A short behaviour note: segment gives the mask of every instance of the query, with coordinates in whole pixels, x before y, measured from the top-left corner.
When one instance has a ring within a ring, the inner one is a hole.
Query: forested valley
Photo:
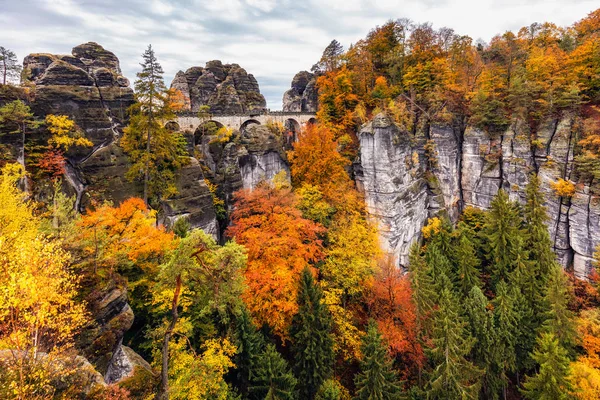
[[[42,114],[30,105],[44,100],[34,83],[35,69],[19,67],[15,54],[2,47],[0,53],[5,75],[0,90],[0,366],[0,399],[267,399],[271,400],[498,399],[600,399],[600,338],[599,247],[582,276],[556,257],[556,242],[549,230],[549,196],[568,208],[577,190],[589,196],[588,212],[600,199],[600,8],[568,28],[544,22],[499,35],[486,44],[448,29],[402,19],[386,22],[346,50],[334,39],[312,69],[318,94],[317,122],[304,124],[282,156],[290,167],[226,196],[228,180],[213,172],[205,155],[191,154],[185,133],[166,124],[180,114],[190,97],[165,85],[159,56],[150,45],[144,54],[122,130],[113,127],[115,143],[103,166],[122,156],[123,180],[117,184],[136,188],[124,201],[112,201],[98,192],[86,197],[76,190],[74,161],[87,162],[80,154],[101,148],[73,116],[49,112]],[[547,148],[539,133],[548,120],[569,119],[572,162],[551,182],[552,192],[542,190],[543,170],[534,162],[520,196],[501,185],[485,209],[468,205],[461,193],[455,203],[428,214],[404,262],[380,243],[380,225],[356,180],[356,160],[360,153],[360,128],[384,117],[403,135],[392,140],[424,147],[401,162],[422,173],[429,193],[439,187],[435,173],[441,166],[431,131],[437,126],[449,126],[461,145],[469,126],[500,146],[484,155],[489,163],[501,169],[504,132],[518,125],[532,154]],[[193,163],[199,164],[219,229],[209,232],[184,215],[167,219],[164,204],[184,192],[178,178]],[[211,152],[221,154],[248,139],[244,132],[214,125],[202,133]],[[291,134],[284,125],[272,121],[264,126],[269,141],[284,143]],[[8,83],[7,78],[21,76],[21,84]],[[66,60],[51,65],[70,69]],[[211,112],[200,106],[200,119]],[[70,79],[85,79],[71,71]]]

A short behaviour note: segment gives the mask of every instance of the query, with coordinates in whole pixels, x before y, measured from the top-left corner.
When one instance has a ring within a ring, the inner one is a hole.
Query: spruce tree
[[[243,397],[247,396],[254,369],[256,368],[261,354],[264,350],[265,344],[264,338],[260,332],[258,332],[251,319],[251,317],[247,309],[243,307],[240,313],[236,316],[235,327],[235,343],[237,351],[234,358],[235,370],[235,380],[236,386]]]
[[[476,339],[471,351],[471,358],[477,366],[483,371],[482,382],[482,394],[485,399],[497,399],[501,386],[501,382],[498,376],[498,353],[496,347],[496,329],[494,325],[494,315],[488,308],[488,300],[479,287],[473,286],[465,301],[465,312],[469,323],[470,333],[472,337]]]
[[[455,276],[453,271],[453,267],[451,262],[441,249],[437,243],[433,242],[427,246],[425,253],[425,260],[429,268],[431,268],[431,272],[434,280],[435,289],[438,296],[441,292],[441,288],[445,286],[444,279],[448,279],[451,283],[451,286],[454,291],[453,285],[455,280]]]
[[[249,391],[252,398],[268,400],[292,400],[296,399],[296,395],[295,390],[297,381],[291,372],[287,363],[276,350],[274,344],[268,344],[258,360],[254,369],[252,382]]]
[[[333,338],[331,334],[331,318],[328,310],[322,299],[322,290],[315,284],[313,276],[309,269],[305,268],[301,274],[298,298],[298,312],[293,319],[290,331],[290,335],[292,343],[292,352],[294,360],[293,370],[299,382],[300,397],[308,400],[313,399],[322,383],[331,376],[333,369],[334,356],[333,349]]]
[[[549,219],[544,203],[544,197],[540,190],[540,179],[536,174],[532,174],[529,182],[526,188],[526,203],[524,207],[524,218],[526,225],[527,238],[526,245],[529,250],[535,273],[540,282],[540,288],[543,288],[550,278],[553,268],[557,263],[555,254],[552,250],[553,246],[546,223]]]
[[[522,393],[526,399],[535,400],[562,400],[571,399],[572,387],[569,378],[570,371],[569,367],[570,363],[566,350],[560,346],[559,341],[552,333],[543,333],[538,339],[536,348],[532,357],[539,366],[535,375],[527,377],[523,385]]]
[[[475,341],[468,332],[468,324],[459,311],[459,303],[448,286],[442,288],[438,307],[433,314],[433,324],[432,347],[429,351],[429,355],[434,367],[430,374],[430,378],[427,393],[429,398],[450,399],[477,399],[480,387],[481,371],[465,358],[470,353]]]
[[[508,274],[512,271],[515,258],[518,252],[523,249],[522,243],[523,237],[523,233],[520,228],[522,222],[516,205],[510,201],[508,196],[504,190],[500,190],[491,203],[491,207],[487,215],[484,233],[489,248],[488,252],[490,259],[490,271],[493,285],[504,279],[508,279]]]
[[[516,344],[519,331],[519,325],[520,321],[519,316],[515,308],[515,304],[506,282],[501,280],[496,287],[496,296],[493,302],[494,308],[494,315],[496,331],[496,341],[495,346],[499,363],[499,377],[502,382],[503,397],[506,398],[506,393],[508,382],[507,372],[515,372],[517,363],[516,354]]]
[[[169,197],[177,193],[175,182],[177,170],[188,162],[185,139],[180,133],[167,129],[165,125],[174,115],[171,92],[165,86],[162,74],[163,70],[156,57],[153,49],[150,45],[143,55],[142,71],[136,74],[138,79],[134,83],[135,89],[136,102],[130,109],[130,123],[125,129],[121,144],[125,151],[129,155],[132,165],[126,175],[129,180],[143,180],[143,199],[148,206],[150,196],[155,196],[159,200]]]
[[[360,363],[360,372],[354,379],[356,387],[356,400],[388,400],[399,399],[401,396],[401,387],[393,367],[393,363],[388,354],[387,347],[384,343],[374,321],[370,321],[366,334],[362,340],[361,350],[363,358]]]
[[[547,310],[542,328],[543,331],[554,334],[560,345],[568,351],[572,351],[577,343],[578,335],[576,328],[573,312],[568,307],[569,300],[570,296],[567,278],[561,267],[555,266],[549,279],[548,287],[544,301],[547,305]]]
[[[347,391],[339,382],[334,379],[329,379],[324,381],[316,395],[315,400],[343,400],[349,398],[349,395]]]
[[[472,242],[465,231],[461,231],[458,241],[454,251],[457,265],[457,275],[461,291],[463,296],[467,296],[471,291],[473,287],[483,287],[480,278],[479,279],[480,272],[478,268],[481,263],[477,256],[475,248]]]
[[[410,248],[409,259],[409,266],[408,266],[412,292],[412,298],[415,305],[416,329],[421,346],[425,343],[431,332],[431,323],[430,318],[434,305],[435,293],[433,279],[430,274],[430,269],[420,253],[420,248],[419,244],[415,242]],[[421,386],[422,371],[422,367],[419,366],[418,376],[419,382]]]

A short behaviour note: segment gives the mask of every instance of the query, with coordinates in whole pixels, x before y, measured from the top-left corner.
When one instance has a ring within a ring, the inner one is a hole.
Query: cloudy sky
[[[0,45],[14,50],[21,60],[26,54],[37,52],[68,54],[75,45],[90,41],[98,42],[119,57],[124,74],[133,81],[144,49],[151,42],[165,71],[165,79],[168,85],[176,72],[215,59],[228,63],[238,63],[256,77],[271,109],[280,109],[282,95],[296,72],[310,68],[330,41],[335,38],[346,47],[366,35],[370,29],[391,19],[406,17],[416,22],[430,22],[437,28],[444,26],[452,28],[458,33],[488,42],[495,34],[517,29],[534,22],[552,21],[559,25],[570,25],[600,6],[597,0],[408,0],[401,1],[358,0],[0,0]]]

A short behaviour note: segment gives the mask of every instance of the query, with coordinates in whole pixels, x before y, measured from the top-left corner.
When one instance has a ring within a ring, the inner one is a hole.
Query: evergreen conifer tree
[[[313,399],[323,382],[331,376],[333,369],[334,356],[333,349],[333,338],[331,332],[331,317],[326,306],[322,301],[323,295],[321,290],[316,284],[310,270],[306,267],[301,274],[298,298],[298,313],[294,316],[290,332],[294,361],[293,370],[298,380],[299,385],[300,397],[308,400]]]
[[[504,279],[508,279],[508,274],[512,271],[515,258],[518,252],[523,249],[522,243],[523,239],[523,233],[520,228],[522,222],[516,205],[510,201],[508,196],[504,190],[500,190],[492,202],[491,207],[487,215],[484,231],[489,248],[490,266],[490,271],[493,285]]]
[[[150,45],[143,55],[142,71],[138,73],[135,83],[136,98],[137,102],[130,108],[130,123],[125,129],[121,144],[130,157],[132,165],[127,174],[128,179],[133,180],[141,179],[143,183],[143,201],[148,205],[149,198],[153,195],[159,199],[171,196],[177,192],[175,185],[176,171],[188,161],[185,140],[181,133],[167,129],[164,124],[174,117],[174,111],[171,93],[165,86],[162,74],[163,70],[156,57],[153,49]]]
[[[480,273],[479,269],[480,261],[477,256],[475,248],[472,242],[466,233],[463,230],[460,234],[454,253],[457,266],[457,275],[461,291],[463,296],[467,296],[471,291],[474,286],[481,288],[482,284],[479,277]]]
[[[471,336],[476,339],[471,352],[471,358],[478,367],[483,371],[482,382],[482,394],[485,399],[497,399],[500,391],[501,385],[498,372],[498,354],[496,346],[496,333],[494,323],[494,315],[488,308],[488,300],[479,287],[473,286],[465,301],[465,311],[468,319]]]
[[[268,344],[256,363],[254,370],[252,382],[249,391],[252,397],[257,399],[272,400],[295,400],[296,396],[295,389],[297,381],[291,372],[287,363],[276,350],[274,344]]]
[[[265,341],[261,333],[257,331],[246,308],[243,306],[241,312],[236,316],[235,327],[235,343],[237,351],[234,358],[235,370],[235,379],[237,388],[242,396],[247,396],[254,369],[257,367],[258,361],[265,347]]]
[[[379,332],[374,321],[370,321],[367,331],[367,334],[363,337],[361,349],[363,357],[360,364],[360,373],[355,377],[356,391],[355,400],[388,400],[399,399],[401,396],[401,387],[393,367],[393,363],[388,354],[387,349]]]
[[[559,342],[560,346],[568,351],[572,351],[577,343],[578,336],[573,313],[568,307],[569,299],[569,290],[567,278],[564,272],[560,266],[555,266],[549,281],[545,299],[547,306],[547,310],[542,328],[544,332],[552,333]]]
[[[450,287],[454,290],[453,285],[455,276],[454,276],[452,263],[436,243],[432,242],[427,247],[425,253],[425,260],[428,266],[431,270],[437,295],[441,294],[441,288],[446,286],[446,282],[442,281],[448,279],[451,283]]]
[[[475,341],[469,333],[467,323],[459,311],[459,303],[450,288],[447,286],[442,288],[438,307],[433,314],[433,324],[432,347],[429,351],[430,358],[434,366],[431,372],[427,393],[429,398],[446,399],[477,399],[480,387],[481,371],[465,358],[470,353]]]
[[[523,385],[522,393],[526,399],[535,400],[564,400],[572,398],[571,394],[572,388],[569,378],[570,370],[570,361],[567,355],[567,351],[559,345],[559,340],[551,333],[543,333],[538,339],[536,348],[532,356],[539,367],[536,374],[527,378]]]
[[[420,253],[420,248],[419,244],[415,242],[410,248],[409,259],[409,273],[412,291],[412,298],[415,305],[416,329],[419,340],[423,346],[431,332],[431,313],[434,307],[434,300],[436,296],[433,280],[430,274],[430,269]],[[421,385],[422,373],[422,367],[419,365],[419,385]]]
[[[4,47],[0,46],[0,69],[2,77],[2,84],[7,85],[7,79],[17,79],[20,75],[22,68],[18,62],[16,54],[12,51]]]
[[[496,341],[495,345],[497,353],[497,359],[499,363],[499,377],[502,382],[503,397],[506,398],[506,391],[508,384],[507,372],[516,370],[516,345],[519,326],[520,321],[519,316],[515,308],[515,304],[508,287],[504,279],[496,285],[496,296],[493,302],[496,332]]]

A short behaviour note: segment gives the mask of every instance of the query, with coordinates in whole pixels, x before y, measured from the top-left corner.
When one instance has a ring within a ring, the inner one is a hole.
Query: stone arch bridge
[[[267,112],[259,114],[212,115],[201,118],[195,113],[189,112],[178,114],[176,119],[168,122],[173,128],[184,132],[195,133],[198,128],[206,123],[213,122],[220,126],[224,126],[228,128],[241,131],[251,124],[265,124],[271,122],[281,123],[287,129],[297,134],[302,127],[308,124],[317,122],[315,113],[293,112]]]

